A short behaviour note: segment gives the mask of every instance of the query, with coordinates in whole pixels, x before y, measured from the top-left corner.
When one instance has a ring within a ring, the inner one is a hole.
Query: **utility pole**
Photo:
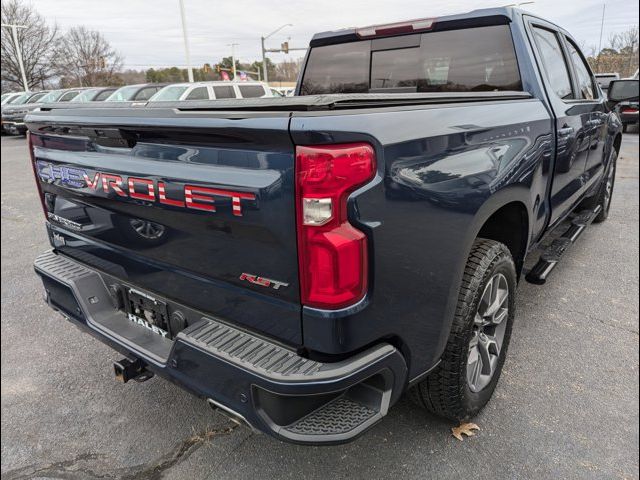
[[[184,44],[188,74],[188,78],[189,82],[194,82],[193,70],[191,65],[189,48],[188,43],[186,20],[183,0],[179,0],[180,11],[182,24]]]
[[[235,47],[239,45],[238,43],[231,43],[227,45],[231,47],[232,56],[231,54],[232,61],[232,69],[233,81],[236,81],[236,68],[235,51]]]
[[[599,43],[598,51],[596,55],[596,70],[598,69],[599,65],[599,60],[600,54],[602,47],[602,42],[603,32],[605,13],[606,4],[603,3],[603,8],[602,12],[601,25]]]
[[[14,43],[22,79],[24,90],[28,92],[29,88],[24,67],[22,55],[18,39],[17,30],[19,28],[26,28],[28,27],[23,25],[7,24],[1,24],[2,27],[6,27],[11,28]]]
[[[269,38],[284,28],[287,27],[293,26],[293,24],[284,24],[269,34],[261,37],[262,63],[263,61],[263,74],[264,82],[268,82],[267,62],[266,57],[266,52],[268,51],[265,47],[265,40]]]

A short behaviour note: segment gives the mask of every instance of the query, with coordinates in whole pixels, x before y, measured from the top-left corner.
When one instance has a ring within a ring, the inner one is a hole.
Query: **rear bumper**
[[[109,288],[121,281],[85,266],[69,258],[51,251],[38,256],[34,266],[44,283],[48,304],[67,318],[125,355],[142,360],[149,370],[178,384],[246,422],[253,428],[287,441],[308,444],[329,444],[346,442],[356,437],[379,421],[398,398],[406,386],[407,367],[402,355],[390,344],[382,343],[340,362],[329,363],[310,360],[299,355],[294,351],[270,340],[236,328],[210,316],[202,314],[171,341],[127,320],[126,314],[118,309]]]

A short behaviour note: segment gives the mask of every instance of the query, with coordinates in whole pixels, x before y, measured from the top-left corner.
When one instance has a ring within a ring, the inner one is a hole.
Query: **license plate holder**
[[[166,338],[171,338],[169,326],[167,304],[146,293],[129,287],[126,291],[126,302],[125,309],[129,319],[130,320]]]

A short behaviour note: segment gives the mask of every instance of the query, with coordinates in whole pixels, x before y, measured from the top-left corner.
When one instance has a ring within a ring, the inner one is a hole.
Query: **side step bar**
[[[593,210],[586,210],[579,213],[572,219],[570,227],[559,237],[554,240],[542,253],[538,261],[534,266],[527,274],[525,278],[528,282],[538,285],[544,284],[551,271],[556,267],[562,256],[567,250],[579,237],[601,211],[602,207],[599,205]]]

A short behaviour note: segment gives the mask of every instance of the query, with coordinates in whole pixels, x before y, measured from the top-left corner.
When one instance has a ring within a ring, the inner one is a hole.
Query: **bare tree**
[[[301,68],[302,59],[295,60],[286,60],[276,65],[275,69],[276,71],[276,79],[283,81],[295,82],[297,78],[299,72]]]
[[[33,88],[38,86],[44,88],[45,84],[54,74],[50,66],[50,58],[57,34],[57,26],[48,26],[43,17],[29,5],[25,5],[16,0],[3,0],[1,7],[1,20],[3,24],[12,24],[26,26],[17,30],[18,45],[22,54],[28,87]],[[0,56],[1,56],[1,66],[0,73],[3,84],[16,87],[23,88],[16,47],[12,34],[8,28],[2,28]]]
[[[595,56],[595,52],[589,56],[588,60],[596,73],[615,72],[619,73],[621,77],[631,76],[638,67],[638,38],[639,36],[638,27],[637,25],[622,32],[611,33],[608,38],[608,46],[604,48]]]
[[[116,74],[121,68],[123,63],[121,55],[115,50],[111,46],[101,33],[97,31],[90,30],[83,26],[72,28],[57,41],[53,61],[53,66],[60,78],[61,85],[68,86],[91,86],[121,84],[122,80]]]

